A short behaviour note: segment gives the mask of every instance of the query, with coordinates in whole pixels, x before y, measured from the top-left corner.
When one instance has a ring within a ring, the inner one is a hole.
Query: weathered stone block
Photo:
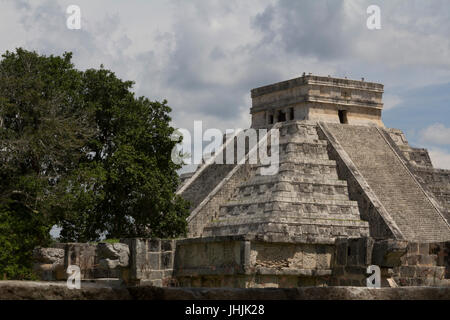
[[[415,276],[416,272],[416,266],[402,266],[399,268],[400,276],[401,278],[405,277],[408,278],[412,278]]]
[[[339,277],[344,275],[345,273],[345,267],[343,266],[337,266],[333,268],[333,276],[335,277]]]
[[[164,276],[164,272],[163,271],[159,271],[153,270],[148,272],[148,279],[151,280],[162,280]]]
[[[55,278],[54,269],[54,265],[52,264],[35,263],[33,266],[33,272],[38,276],[40,280],[45,281],[52,281],[56,280]]]
[[[445,278],[446,270],[446,268],[444,267],[435,267],[435,271],[434,278],[439,279],[441,280]]]
[[[423,255],[428,255],[430,250],[430,248],[429,243],[419,243],[419,253]]]
[[[364,283],[364,280],[352,279],[351,281],[351,285],[357,287],[362,286],[366,286],[366,283]]]
[[[163,277],[166,278],[172,278],[173,276],[173,269],[166,269],[168,270],[164,270],[164,272]]]
[[[174,249],[175,241],[171,240],[161,240],[161,251],[164,252],[169,251],[173,251]]]
[[[432,266],[436,265],[437,256],[435,255],[419,255],[418,258],[418,265],[425,266]]]
[[[314,249],[308,246],[306,248],[305,246],[305,251],[303,253],[303,268],[308,269],[315,269],[317,266],[317,255],[314,251]]]
[[[161,287],[163,286],[163,282],[162,279],[155,279],[157,280],[152,280],[151,283],[151,285],[157,287]]]
[[[389,239],[385,240],[376,241],[373,248],[372,255],[372,263],[381,267],[393,267],[401,265],[401,257],[406,254],[407,248],[407,241],[402,241]]]
[[[331,267],[331,260],[332,256],[331,253],[318,253],[317,256],[317,268],[320,269],[330,269]]]
[[[160,252],[161,250],[161,240],[157,239],[152,239],[148,240],[148,251],[153,252]]]
[[[129,267],[129,262],[130,251],[128,245],[123,243],[116,243],[112,244],[108,243],[99,243],[97,247],[97,253],[100,267],[107,269],[114,269],[117,267]]]
[[[35,248],[33,251],[33,260],[36,262],[46,264],[60,264],[64,263],[64,249],[56,248]]]
[[[409,242],[408,245],[407,249],[408,255],[415,255],[419,254],[419,244],[414,242]]]
[[[76,265],[81,268],[81,279],[90,279],[94,278],[94,270],[96,265],[97,255],[97,244],[79,243],[68,243],[65,247],[65,253],[64,257],[65,261],[64,263],[65,267],[72,265]]]
[[[346,266],[347,264],[348,250],[348,243],[347,239],[337,239],[335,243],[336,245],[336,250],[335,261],[336,265],[342,266]]]
[[[148,253],[148,268],[152,270],[160,270],[161,268],[161,254],[159,253]]]
[[[422,278],[433,277],[434,277],[435,272],[435,268],[431,267],[423,266],[417,266],[416,269],[416,277]]]
[[[348,275],[361,275],[365,276],[367,268],[366,267],[358,266],[348,266],[346,267],[345,268],[345,274]]]
[[[410,255],[406,257],[406,258],[407,265],[417,265],[419,261],[419,257],[421,256],[418,255]]]
[[[173,267],[173,256],[172,252],[163,252],[161,255],[161,269],[172,269]]]

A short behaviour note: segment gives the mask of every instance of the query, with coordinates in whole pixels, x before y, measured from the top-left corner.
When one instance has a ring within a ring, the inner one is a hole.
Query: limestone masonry
[[[124,246],[95,248],[88,255],[94,258],[87,269],[98,270],[87,274],[112,274],[130,284],[150,284],[158,286],[225,287],[277,287],[281,288],[305,286],[366,286],[366,266],[377,265],[382,269],[382,286],[449,286],[450,206],[450,170],[434,169],[426,149],[411,148],[401,130],[386,128],[381,119],[383,84],[308,75],[301,77],[252,90],[251,127],[280,130],[279,169],[276,175],[261,175],[262,164],[203,164],[193,173],[184,175],[178,193],[191,203],[188,238],[175,240],[143,239],[123,239]],[[53,253],[55,266],[43,268],[38,262],[35,270],[50,272],[49,278],[55,278],[63,263],[65,268],[69,258],[75,261],[90,249],[82,245],[69,244]],[[226,148],[235,148],[235,139],[227,143]],[[39,258],[46,254],[37,249]],[[130,254],[129,262],[122,255]],[[223,152],[214,157],[224,157]]]

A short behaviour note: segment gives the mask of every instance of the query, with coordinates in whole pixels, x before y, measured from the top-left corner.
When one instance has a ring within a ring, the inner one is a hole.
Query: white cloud
[[[394,108],[396,107],[403,102],[402,98],[397,95],[393,94],[385,94],[383,97],[384,105],[383,109],[385,110],[389,110]]]
[[[419,132],[418,136],[420,143],[428,146],[429,154],[435,168],[450,169],[450,152],[446,146],[450,146],[450,129],[441,123],[434,123]],[[443,147],[437,147],[438,145]]]
[[[450,128],[448,128],[444,125],[440,123],[436,123],[424,129],[418,134],[420,134],[420,138],[419,138],[421,142],[430,144],[439,145],[450,145]]]
[[[2,7],[0,14],[0,28],[13,31],[0,33],[0,49],[11,50],[18,46],[48,54],[60,54],[65,50],[74,52],[74,62],[78,68],[98,67],[102,63],[122,78],[136,81],[136,92],[152,99],[168,99],[173,111],[172,115],[176,126],[189,128],[195,120],[203,120],[206,126],[222,129],[244,125],[249,122],[250,90],[255,87],[299,76],[303,72],[359,79],[364,76],[367,80],[385,83],[385,111],[394,108],[406,99],[391,89],[409,89],[426,85],[444,83],[450,79],[450,14],[448,0],[421,1],[417,0],[389,1],[379,0],[382,18],[382,30],[368,31],[366,25],[368,0],[355,1],[313,0],[294,1],[280,0],[247,0],[137,1],[77,0],[82,12],[82,31],[69,31],[65,26],[65,9],[73,1],[23,0],[0,0]]]
[[[429,154],[432,161],[433,165],[435,168],[446,169],[450,170],[450,153],[447,151],[442,149],[436,148],[430,148],[429,150]]]

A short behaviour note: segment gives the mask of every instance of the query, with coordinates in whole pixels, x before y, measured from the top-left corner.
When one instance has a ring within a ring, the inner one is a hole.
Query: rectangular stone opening
[[[285,122],[286,120],[286,113],[284,113],[284,112],[280,110],[279,112],[278,110],[278,122]]]
[[[345,110],[339,110],[338,113],[339,119],[341,124],[348,124],[347,111]]]

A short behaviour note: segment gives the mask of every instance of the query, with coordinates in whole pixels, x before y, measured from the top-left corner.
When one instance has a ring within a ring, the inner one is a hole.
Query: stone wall
[[[262,241],[252,236],[225,236],[182,240],[177,242],[177,248],[174,275],[179,285],[193,287],[223,287],[246,288],[281,287],[291,287],[324,285],[331,274],[331,263],[334,250],[333,244],[281,243]]]
[[[290,108],[294,109],[294,119],[287,118],[286,120],[314,120],[340,123],[338,111],[342,110],[347,112],[347,122],[353,124],[374,124],[382,126],[381,118],[383,85],[368,82],[309,75],[301,77],[254,89],[251,91],[252,101],[252,127],[256,128],[273,125],[271,121],[267,121],[271,114],[274,118],[274,123],[278,121],[277,116],[279,112],[290,114]]]
[[[420,243],[412,242],[408,244],[406,255],[401,258],[402,265],[393,269],[394,273],[394,278],[400,286],[446,286],[450,285],[450,281],[449,254],[450,242],[438,243]]]
[[[81,275],[81,279],[91,279],[95,278],[96,268],[98,265],[97,248],[97,244],[81,243],[67,243],[65,247],[65,256],[64,265],[67,270],[67,266],[74,265],[80,267]]]
[[[178,241],[176,254],[174,276],[177,280],[180,286],[195,287],[219,287],[224,286],[237,287],[241,287],[242,277],[237,277],[233,279],[230,276],[243,273],[246,264],[245,257],[245,243],[239,238],[228,237],[225,242],[218,239],[208,238],[187,239]],[[221,281],[221,279],[231,280],[234,283],[226,283]]]
[[[0,281],[0,299],[5,300],[251,300],[255,301],[274,300],[450,300],[450,287],[446,288],[415,287],[387,288],[374,289],[361,287],[321,287],[279,288],[258,288],[246,289],[224,288],[164,288],[148,286],[113,287],[102,284],[92,283],[87,284],[83,283],[80,290],[69,290],[65,283],[21,281]],[[102,315],[115,313],[116,309],[110,307],[107,312]],[[166,316],[172,312],[166,310]],[[175,318],[178,313],[174,312]]]
[[[366,280],[368,276],[366,272],[368,266],[373,265],[380,267],[381,275],[381,283],[382,287],[390,287],[393,274],[393,268],[400,266],[402,262],[401,258],[406,254],[407,242],[396,240],[376,240],[372,238],[361,238],[357,239],[337,239],[335,245],[335,254],[333,264],[333,276],[329,285],[338,286],[367,286]]]
[[[432,168],[433,166],[430,158],[428,153],[426,149],[416,148],[412,148],[409,144],[404,133],[400,129],[388,128],[386,130],[391,138],[397,146],[400,149],[401,153],[410,164],[417,166],[427,167]]]
[[[335,253],[333,261],[333,277],[330,281],[332,285],[339,286],[366,286],[366,272],[367,266],[371,264],[371,255],[373,247],[373,239],[367,238],[361,239],[337,239],[336,242]]]
[[[146,239],[134,238],[132,239],[122,239],[121,242],[129,246],[130,254],[130,263],[128,271],[123,276],[123,280],[127,283],[135,285],[149,284],[155,286],[169,286],[174,285],[172,278],[176,244],[176,240]]]
[[[66,278],[66,269],[64,268],[65,252],[65,244],[57,244],[53,247],[47,248],[35,248],[33,251],[33,271],[39,279],[46,281],[62,280]]]
[[[427,150],[426,149],[412,148],[409,144],[403,132],[397,129],[386,129],[390,137],[395,144],[399,155],[403,156],[404,160],[407,164],[409,169],[415,176],[417,180],[421,185],[431,196],[437,200],[440,210],[448,222],[450,223],[450,170],[440,169],[434,168]]]
[[[60,243],[51,248],[35,248],[33,252],[34,266],[33,270],[40,279],[45,281],[66,280],[68,276],[66,272],[67,268],[71,265],[77,265],[80,269],[81,275],[81,279],[113,278],[118,279],[122,277],[122,271],[128,268],[129,264],[129,252],[128,245],[119,243],[110,244],[108,243]]]
[[[367,237],[359,238],[339,238],[333,243],[280,242],[267,241],[258,236],[246,235],[172,240],[150,239],[121,239],[122,243],[112,244],[64,244],[68,257],[61,257],[61,252],[55,252],[50,249],[36,249],[40,254],[37,260],[46,265],[41,268],[41,279],[50,281],[67,279],[65,272],[68,266],[60,263],[64,259],[66,264],[75,264],[81,267],[82,280],[112,278],[129,285],[150,285],[160,287],[177,287],[292,288],[306,286],[366,286],[366,270],[369,265],[376,265],[381,268],[382,286],[387,287],[396,284],[400,286],[450,286],[449,273],[449,256],[450,242],[438,243],[409,243],[405,241],[391,239],[379,240]],[[49,267],[51,261],[59,263],[61,268]]]
[[[442,207],[442,212],[449,223],[450,223],[450,170],[439,169],[422,167],[416,167],[412,170],[416,176],[418,181],[424,186],[430,190],[436,199]]]
[[[442,243],[430,243],[429,246],[430,247],[429,254],[434,255],[436,255],[436,265],[439,266],[444,266],[446,271],[445,272],[445,279],[450,279],[450,242],[444,242]]]
[[[337,239],[334,244],[285,243],[269,242],[250,236],[229,236],[178,240],[173,274],[177,286],[188,287],[275,288],[291,288],[307,286],[352,286],[367,287],[367,267],[373,264],[381,268],[381,287],[414,286],[450,286],[449,276],[449,256],[450,242],[438,243],[416,243],[392,239],[379,240],[368,237],[349,239],[345,238]]]

